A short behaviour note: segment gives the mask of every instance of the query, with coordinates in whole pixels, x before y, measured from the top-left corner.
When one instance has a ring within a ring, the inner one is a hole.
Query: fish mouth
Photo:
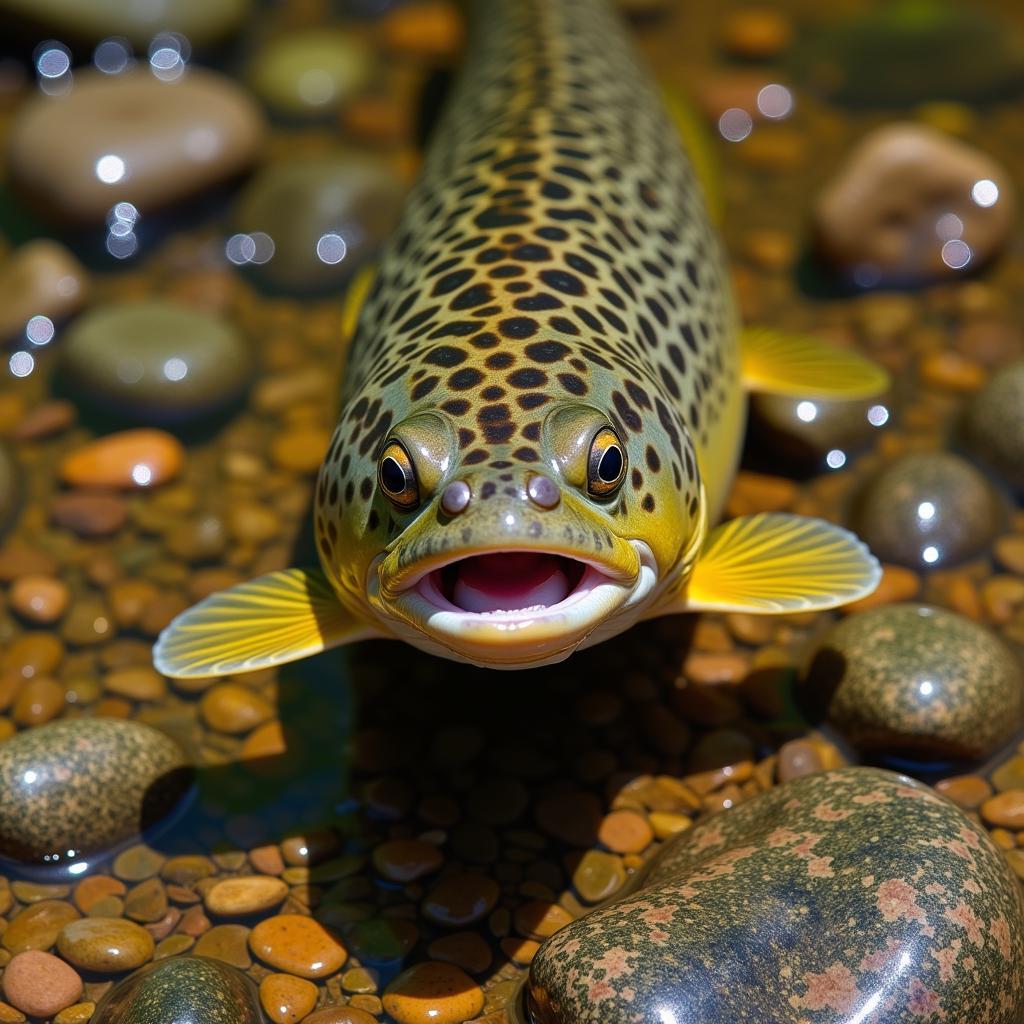
[[[530,667],[562,660],[578,648],[622,630],[634,621],[657,580],[654,557],[645,543],[631,540],[624,545],[633,557],[630,572],[619,557],[614,565],[557,550],[514,548],[457,554],[406,578],[401,589],[390,588],[381,579],[384,567],[380,564],[370,574],[370,600],[380,613],[414,628],[418,636],[399,630],[402,637],[432,652],[489,667],[502,668]]]

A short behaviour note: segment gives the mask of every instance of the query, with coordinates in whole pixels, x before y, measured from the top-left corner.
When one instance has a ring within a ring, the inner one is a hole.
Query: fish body
[[[781,392],[857,397],[884,389],[884,374],[849,353],[826,353],[802,339],[752,334],[744,346],[722,249],[706,213],[702,191],[652,80],[606,0],[489,0],[475,6],[464,66],[429,147],[422,169],[360,311],[346,363],[340,417],[317,482],[314,517],[321,571],[290,570],[214,596],[176,620],[156,645],[156,664],[169,675],[210,675],[279,663],[358,637],[394,635],[436,654],[505,669],[545,664],[620,632],[640,618],[703,606],[779,611],[831,606],[869,592],[877,582],[878,566],[853,536],[820,521],[778,516],[734,523],[711,534],[739,459],[748,383]]]

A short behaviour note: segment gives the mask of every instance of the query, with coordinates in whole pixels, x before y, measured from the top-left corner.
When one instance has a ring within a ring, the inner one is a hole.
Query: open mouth
[[[597,578],[606,579],[603,574],[581,561],[558,554],[532,551],[512,551],[475,555],[459,559],[429,573],[420,583],[421,593],[438,606],[450,610],[483,615],[494,615],[546,611],[588,591]]]

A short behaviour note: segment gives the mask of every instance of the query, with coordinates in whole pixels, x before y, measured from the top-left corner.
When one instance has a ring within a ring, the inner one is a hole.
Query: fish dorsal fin
[[[730,520],[709,533],[677,610],[761,613],[790,613],[833,608],[866,596],[875,590],[882,574],[879,563],[860,540],[850,532],[824,520],[783,513],[764,513]]]
[[[883,368],[857,353],[827,345],[809,336],[757,326],[745,328],[741,335],[741,379],[746,390],[796,397],[846,400],[865,399],[884,393],[890,385],[889,376]]]
[[[360,314],[376,278],[377,268],[375,264],[371,263],[363,266],[354,274],[346,290],[342,303],[341,326],[342,336],[346,344],[350,343],[355,334]]]
[[[160,635],[153,651],[154,665],[161,674],[173,678],[204,678],[254,671],[298,660],[355,640],[374,635],[374,631],[351,616],[340,603],[321,570],[293,568],[268,574],[209,596],[174,619]]]

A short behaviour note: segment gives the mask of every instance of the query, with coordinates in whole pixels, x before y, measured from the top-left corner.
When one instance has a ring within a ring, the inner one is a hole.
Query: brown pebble
[[[279,970],[305,978],[314,979],[331,975],[343,965],[349,955],[345,946],[321,924],[311,918],[294,914],[280,914],[261,921],[252,930],[249,940],[250,950],[263,962]]]
[[[463,23],[454,5],[440,0],[419,0],[391,10],[379,23],[380,39],[385,49],[409,56],[434,60],[450,58],[457,54],[463,39]]]
[[[998,562],[1009,571],[1024,577],[1024,534],[1010,534],[996,539],[994,543],[994,553]]]
[[[954,351],[942,350],[930,353],[922,359],[920,369],[922,380],[932,388],[959,393],[970,393],[981,389],[986,382],[987,372],[982,365],[969,358]]]
[[[427,954],[432,959],[453,964],[472,974],[478,974],[488,969],[492,961],[492,953],[489,945],[478,933],[469,931],[461,931],[434,939],[427,948]]]
[[[252,687],[231,683],[221,683],[206,692],[200,702],[200,710],[204,720],[211,729],[230,734],[246,733],[273,717],[273,706]]]
[[[32,623],[46,625],[57,621],[64,614],[70,600],[70,591],[66,584],[52,576],[38,575],[25,575],[16,580],[9,590],[10,607],[22,618]]]
[[[528,938],[540,940],[549,937],[573,920],[572,916],[557,903],[535,900],[526,903],[517,908],[513,915],[514,927],[519,934]]]
[[[793,35],[792,24],[785,14],[768,7],[743,7],[731,11],[722,23],[721,42],[723,49],[735,56],[750,60],[770,59],[777,56],[789,46]]]
[[[18,692],[12,708],[12,717],[17,724],[27,727],[41,725],[57,717],[65,707],[65,690],[56,680],[46,676],[35,676],[25,682]]]
[[[61,929],[68,923],[80,918],[78,911],[67,902],[47,900],[31,905],[22,910],[11,920],[0,941],[5,949],[14,954],[30,949],[49,950],[54,944]]]
[[[226,962],[242,970],[248,970],[252,963],[249,953],[248,940],[252,929],[239,924],[225,924],[212,927],[198,938],[194,947],[195,955],[206,956]]]
[[[456,927],[466,926],[484,918],[496,906],[500,893],[498,883],[490,877],[471,874],[455,874],[447,877],[436,883],[428,892],[422,907],[423,913],[429,920],[442,925]]]
[[[54,400],[41,404],[28,412],[10,434],[15,441],[35,441],[44,439],[63,432],[75,423],[77,416],[75,407],[70,401]]]
[[[395,840],[380,844],[374,849],[372,858],[375,869],[384,877],[392,881],[405,883],[413,881],[438,869],[444,860],[436,844],[415,840]]]
[[[163,866],[166,858],[159,852],[142,843],[138,843],[124,850],[118,854],[113,863],[112,868],[113,874],[122,880],[135,882],[144,880],[158,874]]]
[[[49,953],[36,950],[28,950],[14,956],[3,972],[3,990],[6,997],[13,1006],[30,1016],[42,1018],[49,1017],[76,1002],[82,993],[82,980],[73,969],[57,957]]]
[[[126,895],[124,901],[125,915],[130,919],[140,923],[151,924],[161,921],[167,913],[168,907],[167,894],[163,882],[158,878],[150,878],[133,887]]]
[[[107,875],[93,875],[84,879],[76,886],[73,897],[75,905],[84,913],[88,913],[97,902],[110,896],[122,896],[126,891],[126,886],[122,881]]]
[[[375,1017],[368,1011],[351,1006],[330,1006],[316,1011],[304,1019],[303,1024],[379,1024]]]
[[[501,940],[499,944],[502,951],[510,960],[520,966],[528,966],[541,946],[536,940],[513,937],[506,937]]]
[[[56,1014],[53,1020],[53,1024],[88,1024],[94,1013],[97,1004],[93,1001],[78,1002],[62,1010]]]
[[[606,815],[602,821],[598,831],[598,839],[610,850],[616,853],[639,853],[646,849],[654,837],[652,829],[644,816],[629,810],[615,810]]]
[[[992,788],[984,778],[976,775],[963,775],[939,781],[935,787],[937,791],[951,800],[964,810],[975,810],[992,795]]]
[[[226,879],[215,883],[205,894],[204,899],[206,907],[210,912],[223,916],[242,916],[272,909],[280,904],[288,894],[288,885],[280,879],[270,876],[261,876],[253,875]]]
[[[22,576],[31,574],[52,575],[58,572],[60,567],[56,559],[43,550],[29,546],[19,541],[13,541],[0,548],[0,582],[11,582]]]
[[[58,494],[51,500],[50,513],[53,523],[83,538],[92,539],[110,536],[118,532],[127,521],[128,511],[126,504],[118,495],[106,492],[85,490],[75,490]]]
[[[173,479],[180,473],[185,459],[184,449],[174,436],[164,431],[148,428],[141,428],[108,435],[97,439],[73,451],[62,461],[59,471],[64,482],[72,486],[121,488],[130,489],[154,487]]]
[[[307,980],[287,974],[270,974],[260,982],[259,993],[261,1005],[274,1024],[295,1024],[307,1016],[316,1004],[318,993],[316,985]]]
[[[779,749],[777,767],[778,779],[780,783],[788,782],[823,769],[823,764],[815,746],[806,740],[800,739],[787,742]]]
[[[275,844],[269,844],[254,848],[249,851],[249,860],[251,864],[260,874],[277,876],[282,874],[285,869],[285,865],[279,847]]]
[[[595,903],[603,901],[619,890],[626,880],[626,873],[620,856],[599,850],[587,850],[571,867],[572,882],[581,898],[588,903]]]
[[[1024,829],[1024,789],[1010,789],[990,797],[981,804],[980,813],[983,819],[989,824],[1016,830]]]
[[[312,474],[318,470],[329,445],[331,436],[328,430],[317,427],[296,427],[276,436],[271,443],[270,452],[271,458],[275,465],[282,469],[299,474]]]
[[[120,918],[89,917],[67,923],[57,938],[57,948],[63,958],[78,968],[99,973],[118,973],[139,967],[152,957],[155,945],[153,938],[146,930],[133,922]]]
[[[464,971],[454,965],[426,960],[411,967],[394,979],[387,988],[383,998],[383,1009],[400,1024],[459,1024],[477,1015],[483,1009],[484,997],[482,990]]]

